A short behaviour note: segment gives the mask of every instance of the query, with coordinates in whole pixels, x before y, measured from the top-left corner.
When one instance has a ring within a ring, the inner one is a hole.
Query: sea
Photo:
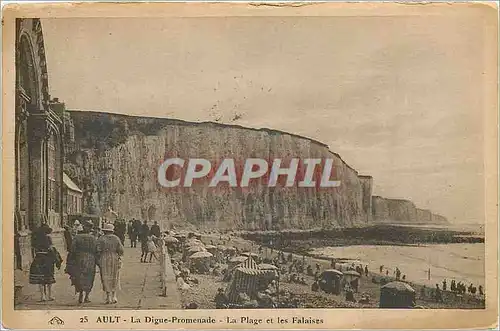
[[[435,287],[435,284],[440,284],[446,279],[449,286],[451,280],[461,281],[468,285],[472,283],[476,286],[481,285],[485,288],[485,243],[460,243],[456,244],[425,244],[414,246],[368,245],[358,245],[334,247],[322,247],[313,249],[313,255],[328,258],[344,259],[348,265],[352,263],[366,265],[374,272],[379,272],[380,266],[384,266],[383,275],[389,270],[389,276],[394,276],[395,267],[399,268],[408,281]],[[466,229],[479,235],[484,234],[484,229],[476,225],[456,226],[456,230],[462,230]]]

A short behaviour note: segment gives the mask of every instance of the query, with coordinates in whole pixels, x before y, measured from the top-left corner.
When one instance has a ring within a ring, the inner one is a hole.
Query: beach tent
[[[349,283],[361,277],[361,275],[357,272],[353,270],[350,270],[343,272],[344,279]]]
[[[269,273],[274,271],[270,270],[263,270],[259,269],[255,261],[249,256],[246,261],[239,265],[234,271],[231,284],[226,288],[226,295],[230,303],[237,303],[240,293],[244,293],[251,298],[255,297],[259,288],[260,282],[268,277]]]
[[[224,278],[228,279],[236,267],[248,260],[248,257],[238,256],[230,259],[227,264],[228,264],[228,267],[226,275],[227,277]]]
[[[380,301],[379,308],[413,308],[415,304],[416,291],[408,284],[403,282],[395,281],[387,284],[381,287]]]
[[[341,290],[341,284],[343,276],[343,273],[338,270],[334,269],[326,269],[320,276],[319,287],[324,291],[328,293],[340,294]]]

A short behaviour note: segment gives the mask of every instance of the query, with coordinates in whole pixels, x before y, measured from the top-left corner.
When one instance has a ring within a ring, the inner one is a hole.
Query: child
[[[149,263],[153,262],[152,261],[152,257],[154,256],[156,261],[157,260],[158,260],[156,253],[157,248],[155,242],[155,241],[157,238],[157,237],[153,235],[149,235],[147,238],[147,252],[145,260],[147,259],[147,255],[149,252]]]
[[[52,295],[52,284],[55,284],[54,269],[55,265],[60,270],[62,263],[62,259],[59,253],[53,245],[50,235],[53,230],[47,225],[42,223],[42,226],[35,230],[32,237],[33,242],[32,243],[35,255],[35,257],[30,267],[29,278],[29,284],[38,284],[41,297],[40,301],[52,301],[55,299]]]

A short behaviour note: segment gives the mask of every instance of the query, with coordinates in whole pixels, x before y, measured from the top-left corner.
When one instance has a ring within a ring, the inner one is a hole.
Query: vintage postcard
[[[415,4],[362,3],[156,3],[11,4],[3,8],[3,240],[2,321],[4,328],[19,329],[443,329],[491,328],[497,325],[498,214],[497,7],[491,3],[439,3]]]

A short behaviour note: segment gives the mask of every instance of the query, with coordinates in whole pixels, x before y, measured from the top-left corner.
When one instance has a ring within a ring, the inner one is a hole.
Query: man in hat
[[[73,237],[77,235],[79,232],[83,231],[83,228],[79,220],[75,220],[73,224],[72,230],[71,233]]]
[[[155,236],[155,237],[159,238],[161,234],[161,231],[160,226],[159,226],[157,221],[154,221],[154,223],[151,227],[150,234]]]
[[[147,244],[148,246],[148,238],[150,234],[150,229],[147,223],[147,220],[145,220],[142,225],[141,228],[140,232],[141,250],[141,262],[146,262],[146,259],[148,251]]]

